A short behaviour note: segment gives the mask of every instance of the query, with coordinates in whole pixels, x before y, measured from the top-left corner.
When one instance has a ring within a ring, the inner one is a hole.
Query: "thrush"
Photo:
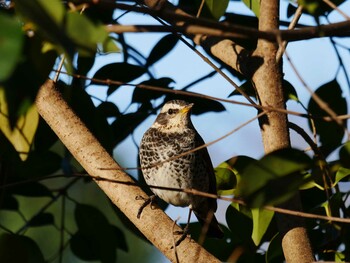
[[[150,186],[153,193],[166,202],[175,206],[186,207],[190,207],[188,222],[184,232],[187,232],[192,210],[201,224],[207,227],[207,237],[223,238],[223,234],[214,215],[217,209],[217,204],[215,199],[194,195],[180,191],[175,191],[156,188],[157,187],[163,187],[181,189],[194,189],[212,194],[216,194],[216,180],[214,170],[207,149],[203,148],[193,151],[196,148],[203,145],[204,141],[194,127],[190,118],[191,109],[193,104],[180,100],[173,100],[166,103],[162,108],[154,123],[145,133],[141,141],[139,154],[140,156],[141,169],[146,183]]]

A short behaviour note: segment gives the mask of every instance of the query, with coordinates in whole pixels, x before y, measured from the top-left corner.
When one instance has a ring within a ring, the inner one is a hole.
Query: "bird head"
[[[173,100],[166,103],[161,110],[154,123],[152,127],[160,129],[163,132],[181,132],[185,129],[192,126],[190,118],[190,114],[193,103],[189,103],[185,101],[181,100]]]

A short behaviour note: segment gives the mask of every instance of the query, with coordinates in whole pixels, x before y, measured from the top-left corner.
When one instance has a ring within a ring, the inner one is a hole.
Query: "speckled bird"
[[[192,124],[190,117],[191,109],[194,104],[179,100],[173,100],[168,102],[164,105],[152,126],[147,130],[142,139],[140,147],[140,159],[141,167],[146,183],[151,186],[155,186],[184,189],[194,189],[209,193],[216,194],[216,180],[214,170],[206,147],[196,151],[190,151],[204,144],[203,140]],[[215,199],[190,194],[182,192],[151,188],[152,192],[166,202],[175,206],[190,207],[189,220],[192,210],[202,225],[203,225],[211,219],[207,233],[208,237],[222,238],[223,234],[213,213],[217,210],[217,204]],[[179,157],[175,157],[185,153],[185,155]],[[188,224],[185,230],[187,231]]]

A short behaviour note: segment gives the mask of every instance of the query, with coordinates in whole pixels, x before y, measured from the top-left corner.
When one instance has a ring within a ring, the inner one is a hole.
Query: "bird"
[[[177,244],[186,238],[192,211],[196,216],[198,220],[206,229],[206,236],[213,238],[223,238],[223,233],[214,214],[217,209],[217,203],[215,199],[178,191],[169,190],[163,188],[189,189],[193,189],[212,194],[217,194],[216,185],[216,179],[212,163],[206,147],[195,149],[204,145],[204,141],[193,125],[190,117],[193,104],[182,100],[172,100],[165,103],[153,124],[143,135],[140,145],[139,153],[141,169],[143,175],[146,183],[154,194],[166,202],[175,206],[185,207],[189,207],[189,214],[187,224],[180,239]],[[142,209],[140,209],[138,217],[145,206],[153,200],[151,196],[144,204]]]

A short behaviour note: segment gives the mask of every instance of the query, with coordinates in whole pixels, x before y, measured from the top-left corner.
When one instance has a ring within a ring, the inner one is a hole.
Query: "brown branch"
[[[335,10],[346,19],[349,20],[350,20],[350,17],[340,9],[332,2],[328,0],[323,0],[323,2],[327,4],[329,6]]]
[[[79,2],[84,2],[93,5],[99,5],[108,8],[112,8],[131,11],[140,13],[149,14],[153,16],[161,17],[175,26],[178,26],[178,32],[185,32],[187,28],[194,28],[194,26],[202,31],[209,30],[202,33],[205,34],[210,35],[210,29],[216,29],[222,32],[230,32],[236,35],[235,37],[252,39],[253,38],[261,38],[272,41],[276,41],[279,36],[281,40],[294,41],[330,36],[345,37],[350,35],[350,21],[345,21],[327,25],[304,27],[302,29],[294,30],[280,30],[276,29],[272,30],[258,30],[254,28],[238,25],[234,25],[226,23],[220,23],[208,19],[193,17],[166,1],[162,0],[145,0],[144,2],[149,8],[142,7],[100,0],[87,0]],[[200,32],[187,32],[190,34],[203,34]],[[164,32],[171,32],[164,28],[163,28]],[[147,26],[139,26],[142,28],[147,28]],[[216,31],[212,31],[216,35]]]
[[[118,180],[134,184],[135,182],[124,172],[120,168],[85,126],[63,99],[55,86],[53,81],[49,80],[40,88],[36,101],[36,105],[40,114],[53,130],[73,155],[90,175]],[[172,229],[173,221],[160,209],[153,209],[146,207],[143,212],[141,219],[137,219],[137,214],[142,201],[137,201],[136,196],[147,196],[138,186],[134,185],[133,186],[114,183],[107,181],[94,180],[111,200],[160,251],[173,262],[176,262],[172,245]],[[209,253],[196,243],[186,238],[177,248],[178,256],[181,262],[218,262],[220,261]],[[114,170],[102,170],[97,167],[107,167],[114,168]],[[178,226],[175,230],[181,230]]]
[[[291,30],[260,31],[256,29],[242,26],[227,25],[217,26],[204,26],[192,24],[179,26],[172,26],[171,28],[159,25],[107,25],[106,28],[109,33],[136,33],[155,32],[162,33],[175,31],[187,35],[201,35],[214,36],[222,38],[232,38],[249,39],[253,40],[259,38],[269,40],[275,42],[279,39],[283,41],[294,42],[294,41],[307,40],[315,38],[332,37],[350,37],[350,21],[345,21],[317,27],[306,27],[301,29]]]
[[[256,88],[262,106],[268,105],[277,108],[286,108],[285,103],[282,84],[282,65],[276,61],[276,55],[278,51],[278,44],[263,39],[259,39],[256,50],[253,52],[253,56],[261,59],[263,63],[257,66],[252,78]],[[310,242],[308,238],[306,229],[302,218],[283,214],[277,214],[276,217],[279,231],[282,237],[282,247],[286,262],[291,263],[303,262],[305,263],[314,261]],[[260,124],[261,131],[265,152],[268,153],[281,149],[290,148],[290,141],[287,115],[276,112],[269,112],[266,117],[261,119]],[[279,13],[279,0],[261,0],[260,5],[259,30],[264,31],[278,29]],[[301,211],[301,201],[298,192],[293,197],[283,203],[278,205],[280,209],[284,209]]]
[[[299,20],[302,14],[302,6],[299,6],[296,11],[292,20],[288,27],[288,29],[292,30],[293,29],[296,27],[297,23]],[[276,59],[277,63],[279,63],[282,57],[284,52],[285,52],[288,42],[289,41],[284,40],[280,45],[276,55]]]

